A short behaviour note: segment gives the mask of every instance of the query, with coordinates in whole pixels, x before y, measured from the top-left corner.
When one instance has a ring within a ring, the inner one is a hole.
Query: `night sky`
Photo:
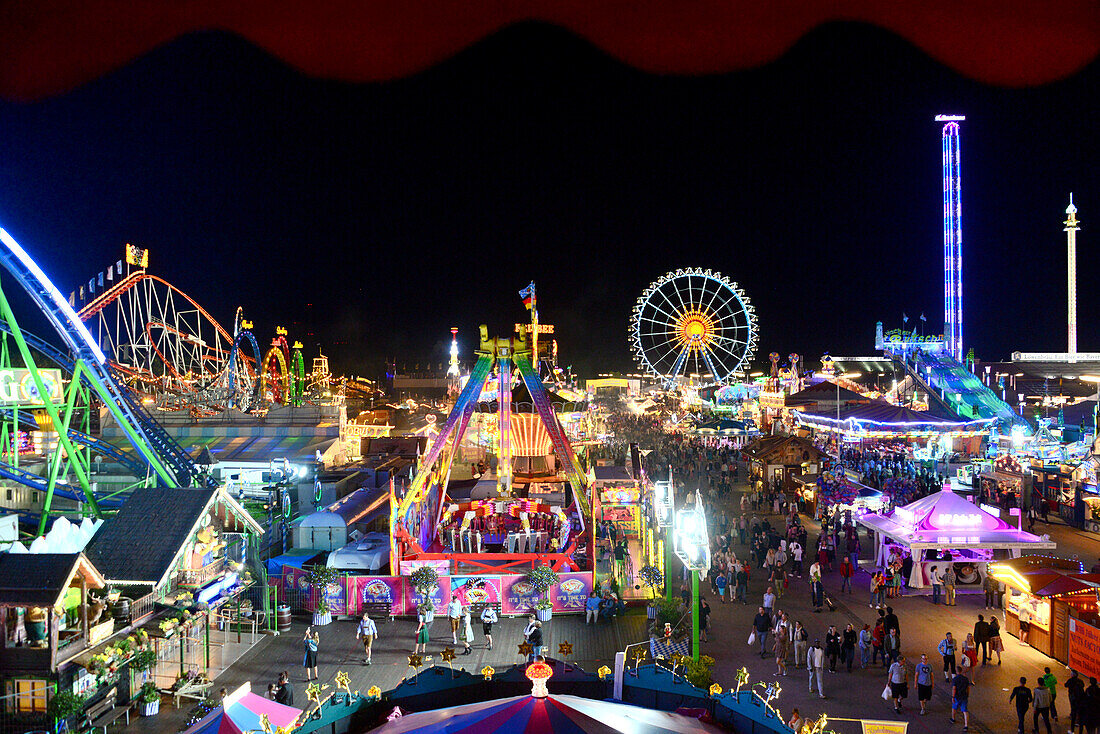
[[[464,356],[470,356],[479,322],[502,334],[526,316],[516,291],[535,279],[542,321],[556,324],[562,360],[582,374],[633,367],[626,337],[631,306],[647,284],[669,269],[692,266],[716,269],[740,283],[756,306],[760,322],[759,363],[770,353],[872,355],[875,320],[891,328],[925,313],[929,332],[942,330],[942,187],[939,113],[966,114],[962,138],[965,337],[981,359],[1005,359],[1012,350],[1065,351],[1064,210],[1072,190],[1083,226],[1078,238],[1080,350],[1099,351],[1096,224],[1100,228],[1100,158],[1095,131],[1100,95],[1100,61],[1064,81],[1029,90],[992,87],[960,76],[889,32],[857,24],[831,24],[809,34],[777,62],[751,71],[701,77],[662,77],[636,71],[561,29],[529,23],[504,30],[424,73],[387,83],[349,84],[306,77],[232,34],[187,35],[94,82],[60,96],[29,103],[0,102],[0,220],[67,293],[115,261],[127,241],[151,248],[151,268],[211,310],[229,329],[238,304],[254,322],[262,344],[280,323],[306,345],[307,360],[320,342],[339,370],[379,376],[386,361],[445,363],[450,326],[459,326]]]

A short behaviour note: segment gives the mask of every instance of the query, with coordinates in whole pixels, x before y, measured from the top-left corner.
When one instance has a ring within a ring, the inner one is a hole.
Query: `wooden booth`
[[[1004,602],[1005,618],[1004,631],[1020,638],[1020,612],[1025,609],[1029,624],[1027,644],[1065,664],[1069,659],[1068,643],[1070,618],[1095,626],[1100,625],[1097,600],[1097,589],[1100,584],[1100,574],[1084,573],[1082,565],[1076,560],[1031,555],[990,564],[990,573],[1006,586]]]

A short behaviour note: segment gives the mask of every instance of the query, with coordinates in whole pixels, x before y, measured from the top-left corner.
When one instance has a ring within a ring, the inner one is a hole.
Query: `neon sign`
[[[935,516],[935,523],[937,527],[973,527],[981,524],[983,520],[982,515],[970,513],[959,513],[955,514],[949,513],[945,513]]]
[[[21,368],[0,370],[0,404],[9,405],[43,405],[44,401],[35,384],[30,370]],[[55,402],[61,399],[63,382],[60,370],[56,369],[39,369],[39,376],[47,393],[46,397]]]

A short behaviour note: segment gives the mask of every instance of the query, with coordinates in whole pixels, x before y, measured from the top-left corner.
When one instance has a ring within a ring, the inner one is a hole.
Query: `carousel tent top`
[[[949,547],[996,549],[1054,549],[1056,543],[1016,528],[947,488],[886,513],[871,513],[858,518],[859,523],[913,549]]]
[[[957,432],[978,433],[987,432],[992,419],[966,420],[941,417],[931,412],[917,411],[881,400],[875,400],[868,403],[843,407],[839,411],[807,412],[796,411],[793,416],[800,425],[823,430],[836,430],[859,433],[881,432],[920,433],[934,433]]]
[[[591,732],[610,734],[617,732],[633,734],[718,734],[726,730],[684,715],[569,695],[551,695],[545,698],[526,696],[492,700],[455,707],[405,715],[373,730],[379,734],[402,734],[410,731],[419,734],[584,734]]]

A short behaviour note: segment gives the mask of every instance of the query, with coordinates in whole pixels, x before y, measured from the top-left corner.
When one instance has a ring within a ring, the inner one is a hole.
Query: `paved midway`
[[[710,641],[702,644],[702,652],[715,658],[714,678],[727,689],[734,680],[737,668],[747,667],[751,683],[780,681],[782,689],[777,705],[786,719],[794,706],[813,719],[823,711],[831,717],[908,720],[911,734],[962,732],[962,722],[950,725],[950,692],[942,677],[942,662],[935,648],[949,629],[960,642],[971,631],[979,613],[985,613],[982,593],[959,593],[957,607],[933,606],[928,595],[915,595],[889,600],[900,620],[903,653],[913,665],[923,651],[938,674],[928,715],[919,717],[914,684],[899,718],[880,696],[887,674],[882,668],[825,674],[826,701],[808,693],[806,672],[790,666],[788,677],[776,679],[774,658],[762,659],[747,644],[752,619],[767,584],[756,571],[749,583],[748,606],[712,602]],[[394,687],[409,671],[406,656],[411,652],[415,623],[401,619],[380,624],[372,666],[363,665],[361,650],[354,638],[355,621],[338,621],[321,629],[319,670],[322,681],[330,682],[339,669],[349,673],[352,691],[377,685],[384,690]],[[1030,687],[1048,664],[1061,684],[1068,675],[1065,666],[1004,634],[1003,665],[979,666],[970,699],[971,719],[970,732],[1015,732],[1017,719],[1007,696],[1021,675],[1027,675]],[[572,641],[576,655],[568,661],[591,671],[613,662],[614,653],[646,638],[646,619],[638,609],[610,625],[586,626],[580,616],[558,616],[544,627],[549,654],[556,657],[558,643]],[[878,613],[869,607],[869,575],[862,571],[855,577],[852,594],[839,594],[840,578],[836,571],[824,575],[825,590],[839,605],[835,612],[812,613],[807,580],[794,578],[776,606],[806,626],[811,640],[824,637],[828,625],[872,624]],[[265,640],[218,679],[216,687],[233,688],[248,680],[260,695],[281,670],[290,670],[297,704],[304,704],[305,688],[301,643],[305,622],[296,622],[290,633]],[[499,669],[521,661],[517,651],[526,619],[502,619],[496,629],[494,650],[487,651],[480,636],[471,656],[456,656],[454,667],[477,671],[487,664]],[[1100,554],[1100,536],[1083,533],[1056,521],[1052,525],[1037,524],[1036,532],[1049,534],[1060,545],[1055,555],[1081,558],[1088,569]],[[177,729],[188,709],[174,710],[170,701],[164,701],[159,717],[133,720],[126,732],[165,732]],[[428,653],[438,662],[438,652],[451,643],[446,619],[436,620]],[[861,727],[855,722],[834,721],[830,726],[839,734],[857,734]],[[1068,725],[1068,706],[1064,689],[1059,685],[1060,726]],[[817,523],[804,517],[811,543],[819,530]],[[730,513],[741,496],[737,490],[730,497]],[[748,554],[745,546],[734,546],[740,558]],[[774,523],[783,518],[767,515]]]

